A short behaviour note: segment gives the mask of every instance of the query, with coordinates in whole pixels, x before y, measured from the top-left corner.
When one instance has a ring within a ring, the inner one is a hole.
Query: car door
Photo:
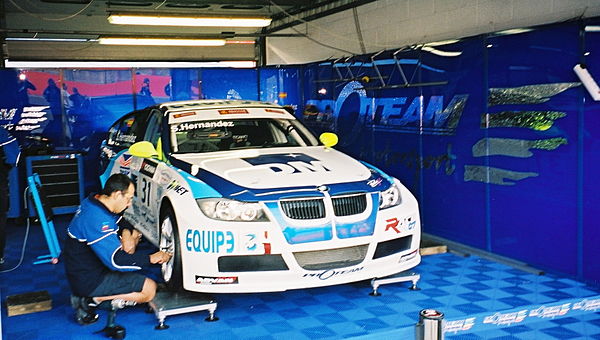
[[[142,233],[154,243],[158,242],[158,227],[157,229],[159,214],[159,186],[157,182],[158,170],[161,161],[156,158],[144,158],[142,159],[137,159],[135,163],[140,165],[132,168],[131,177],[136,187],[133,203],[133,212],[136,220],[139,224],[137,227]],[[157,109],[152,109],[147,116],[144,125],[145,129],[139,133],[144,137],[139,140],[150,141],[156,149],[160,135],[160,130],[162,115],[161,111]]]

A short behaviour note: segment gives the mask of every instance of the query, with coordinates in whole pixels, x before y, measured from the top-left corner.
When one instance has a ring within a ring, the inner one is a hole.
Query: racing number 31
[[[143,205],[150,206],[150,204],[151,198],[150,200],[151,192],[151,185],[152,183],[146,179],[147,178],[142,177],[142,181],[141,196],[140,198]]]

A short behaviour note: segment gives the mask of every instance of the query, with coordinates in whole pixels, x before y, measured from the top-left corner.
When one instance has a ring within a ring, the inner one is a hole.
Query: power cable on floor
[[[10,269],[0,271],[0,273],[5,273],[13,271],[20,267],[23,261],[27,242],[30,228],[30,222],[27,211],[27,194],[29,190],[29,187],[26,187],[24,193],[24,202],[26,218],[26,225],[27,225],[22,247],[21,251],[21,255],[18,264],[14,267]]]

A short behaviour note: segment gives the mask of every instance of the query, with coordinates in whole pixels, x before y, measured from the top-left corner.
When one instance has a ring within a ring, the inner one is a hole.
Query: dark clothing
[[[4,128],[0,127],[0,257],[3,259],[6,239],[5,237],[7,220],[7,212],[9,208],[9,184],[8,175],[10,170],[17,165],[20,155],[20,150],[16,139],[9,134]]]
[[[17,99],[17,106],[22,107],[29,106],[29,102],[28,91],[29,89],[34,90],[36,90],[36,87],[30,82],[26,79],[25,80],[19,81],[18,80]]]
[[[141,292],[146,278],[145,276],[135,272],[116,272],[112,271],[107,273],[96,289],[90,293],[90,297],[108,296],[122,294],[127,294],[133,292]]]
[[[110,211],[93,194],[83,201],[68,228],[68,235],[63,252],[67,278],[74,294],[80,296],[90,296],[111,271],[133,271],[140,270],[142,266],[150,265],[149,255],[140,253],[128,254],[122,250],[119,236],[120,228],[132,228],[130,224],[123,220],[121,216]]]

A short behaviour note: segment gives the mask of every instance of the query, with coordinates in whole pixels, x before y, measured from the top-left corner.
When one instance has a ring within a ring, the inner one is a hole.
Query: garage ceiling
[[[43,61],[47,60],[68,61],[213,61],[256,60],[260,65],[264,57],[265,37],[284,36],[298,36],[298,34],[277,34],[282,29],[306,21],[312,20],[367,3],[375,0],[179,0],[157,1],[130,0],[112,1],[85,0],[0,0],[0,38],[2,42],[4,59],[15,61]],[[268,17],[272,19],[271,25],[263,28],[209,27],[139,26],[110,24],[107,19],[109,14],[154,14],[180,16]],[[166,38],[215,38],[226,39],[226,45],[218,47],[184,47],[100,45],[98,39],[105,36],[119,37]]]

